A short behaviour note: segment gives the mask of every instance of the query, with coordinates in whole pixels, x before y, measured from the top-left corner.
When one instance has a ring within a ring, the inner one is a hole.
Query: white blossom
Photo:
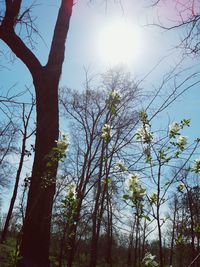
[[[105,141],[109,142],[111,138],[112,134],[112,130],[110,125],[109,124],[105,124],[102,129],[102,132],[101,136]]]
[[[177,144],[180,146],[185,146],[187,143],[187,139],[189,139],[185,136],[180,136],[177,141]]]
[[[143,262],[144,266],[151,267],[157,267],[158,265],[159,264],[155,261],[155,257],[157,257],[153,255],[149,252],[147,252],[144,257],[142,261],[142,264]]]
[[[143,142],[148,143],[153,139],[153,136],[151,132],[150,131],[150,126],[148,125],[144,125],[146,126],[143,126],[137,129],[139,130],[136,131],[137,139],[139,139],[143,141]]]
[[[145,195],[146,189],[142,188],[139,182],[139,178],[140,178],[139,174],[135,173],[133,174],[129,174],[127,184],[128,190],[130,194],[131,192],[132,198],[135,198],[133,199],[137,200]]]
[[[200,172],[200,157],[198,160],[197,158],[194,162],[194,165],[192,169],[193,169],[193,171],[197,173],[198,172]]]
[[[138,186],[139,182],[139,178],[140,178],[139,174],[135,173],[133,174],[129,174],[128,179],[128,188],[130,189],[135,187]]]
[[[108,105],[108,107],[110,111],[113,115],[116,115],[117,111],[117,107],[120,102],[121,98],[121,96],[119,92],[120,91],[114,90],[110,93],[108,100],[106,100],[106,101]]]
[[[176,136],[181,128],[180,124],[177,122],[173,122],[173,123],[169,125],[169,136],[171,137],[175,137],[175,134]]]
[[[156,194],[158,193],[153,192],[155,193],[151,193],[153,194],[149,197],[150,204],[153,204],[157,202],[158,195]]]
[[[122,160],[120,160],[116,162],[115,169],[118,170],[123,171],[127,171],[127,168]]]
[[[64,133],[60,133],[59,140],[55,140],[56,144],[57,142],[57,147],[62,150],[66,150],[68,148],[69,144],[69,139],[68,135]]]
[[[120,92],[117,90],[113,90],[110,95],[110,97],[114,100],[120,100],[121,96]]]
[[[68,196],[71,198],[76,199],[76,185],[73,183],[69,185],[68,192]]]

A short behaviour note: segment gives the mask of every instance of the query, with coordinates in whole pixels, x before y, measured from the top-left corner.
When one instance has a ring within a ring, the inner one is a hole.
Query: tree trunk
[[[22,149],[19,164],[15,180],[15,183],[12,196],[10,203],[9,209],[7,214],[5,224],[2,232],[1,237],[0,243],[3,243],[6,239],[10,223],[14,206],[16,200],[19,183],[21,172],[23,165],[25,153],[25,149],[26,137],[24,137],[22,143]]]
[[[142,249],[141,254],[141,258],[143,259],[145,255],[145,247],[146,237],[147,223],[145,218],[144,220],[144,224],[143,233],[142,242],[142,246],[141,251]]]
[[[73,4],[73,0],[63,0],[61,1],[50,50],[47,64],[43,67],[37,58],[21,39],[15,32],[15,26],[20,15],[22,0],[15,0],[11,1],[5,1],[6,5],[6,9],[4,17],[0,26],[0,37],[10,48],[13,52],[27,67],[32,76],[36,94],[36,107],[37,115],[35,155],[32,171],[31,183],[28,196],[26,212],[22,235],[22,242],[20,248],[20,256],[17,267],[49,267],[50,226],[53,200],[55,189],[55,179],[57,171],[57,163],[50,168],[47,165],[48,160],[47,158],[49,154],[56,145],[55,140],[57,140],[59,131],[58,124],[58,87],[63,65],[65,49],[65,43],[69,27]]]
[[[170,253],[169,262],[169,266],[172,266],[173,261],[174,247],[175,231],[176,220],[177,206],[177,199],[178,198],[174,197],[174,207],[173,222],[172,229],[171,240]]]
[[[90,260],[89,267],[96,267],[97,261],[97,251],[99,235],[98,230],[98,214],[99,204],[100,196],[101,186],[99,182],[98,188],[98,192],[96,198],[95,206],[94,211],[92,215],[92,236],[90,252]]]
[[[63,255],[65,244],[66,235],[68,226],[67,222],[64,226],[63,234],[61,239],[60,250],[58,262],[59,262],[58,265],[58,267],[62,267]]]
[[[139,235],[139,221],[138,212],[136,215],[136,231],[135,242],[134,257],[134,261],[133,266],[135,267],[137,266],[138,258],[138,253],[139,249],[137,248],[139,248],[138,243],[139,245],[139,237],[138,239]]]
[[[48,156],[56,145],[55,140],[58,140],[58,92],[58,88],[51,78],[50,72],[42,71],[38,77],[34,82],[35,87],[38,94],[36,97],[37,117],[35,156],[33,166],[31,181],[28,197],[25,219],[23,230],[22,242],[20,252],[21,260],[19,260],[18,266],[23,266],[32,267],[30,266],[44,267],[49,266],[49,261],[50,229],[51,216],[53,201],[55,190],[55,181],[57,169],[57,162],[51,168],[47,167]]]
[[[106,260],[107,266],[112,267],[112,253],[113,237],[113,228],[112,211],[112,205],[111,201],[112,197],[109,194],[108,189],[107,192],[107,218],[108,222],[107,231],[107,245]]]
[[[162,166],[160,161],[159,162],[158,175],[157,192],[158,195],[157,198],[156,217],[158,230],[159,244],[159,255],[160,267],[164,267],[163,256],[162,238],[161,226],[160,219],[160,200],[161,184],[161,166]]]
[[[163,254],[162,239],[162,235],[161,230],[160,219],[158,216],[157,221],[158,229],[159,243],[159,255],[160,267],[163,267],[164,266],[163,259]]]
[[[25,104],[23,104],[23,109],[22,116],[23,126],[22,137],[23,135],[22,142],[21,153],[18,167],[15,180],[15,183],[11,200],[4,227],[2,233],[0,243],[3,243],[6,239],[13,211],[14,206],[17,196],[18,189],[20,177],[23,166],[25,154],[26,146],[26,142],[29,137],[34,133],[32,132],[29,136],[27,132],[30,118],[33,108],[33,104],[34,106],[33,102],[30,110],[26,116],[25,113]]]
[[[101,211],[98,210],[101,209],[103,204],[102,201],[104,202],[103,196],[102,196],[102,200],[100,204],[100,200],[102,194],[103,195],[102,189],[102,181],[103,165],[104,153],[105,145],[103,141],[101,152],[101,155],[99,169],[98,179],[97,188],[97,192],[95,198],[95,205],[94,210],[92,216],[92,236],[90,252],[90,260],[89,267],[96,267],[97,262],[97,258],[98,254],[97,254],[99,235],[101,219]]]
[[[128,249],[127,265],[127,267],[131,266],[132,262],[132,250],[133,248],[134,234],[136,222],[136,216],[134,219],[134,223],[133,223],[131,231],[129,244]]]
[[[191,224],[190,222],[191,228],[191,238],[192,254],[192,260],[196,257],[195,246],[195,241],[194,226],[194,221],[193,206],[193,202],[192,193],[190,190],[188,193],[188,201],[190,216]],[[194,267],[195,267],[196,263],[194,263]]]

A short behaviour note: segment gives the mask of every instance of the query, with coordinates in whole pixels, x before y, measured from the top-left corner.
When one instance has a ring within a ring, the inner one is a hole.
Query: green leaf
[[[142,215],[143,218],[149,221],[151,221],[150,217],[146,215]]]
[[[124,201],[125,200],[129,200],[130,198],[130,196],[126,194],[124,195],[123,196]]]
[[[107,179],[107,183],[108,185],[112,184],[112,178],[108,177]]]

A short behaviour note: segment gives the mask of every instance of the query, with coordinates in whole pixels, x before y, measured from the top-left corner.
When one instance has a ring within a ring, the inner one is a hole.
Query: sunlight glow
[[[138,58],[141,53],[142,49],[142,43],[140,31],[135,25],[128,23],[123,20],[116,20],[110,24],[110,25],[103,29],[99,36],[98,44],[98,48],[99,54],[102,60],[106,63],[113,65],[122,63],[123,64],[130,64]]]

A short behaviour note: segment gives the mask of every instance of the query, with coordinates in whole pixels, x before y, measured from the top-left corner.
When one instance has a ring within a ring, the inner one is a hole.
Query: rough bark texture
[[[36,94],[36,105],[37,115],[35,155],[32,172],[31,182],[29,192],[20,250],[20,258],[17,267],[49,267],[50,224],[53,201],[53,197],[55,193],[55,179],[57,171],[57,164],[54,164],[50,170],[47,166],[48,155],[56,145],[55,140],[57,140],[59,131],[58,108],[58,87],[64,59],[65,43],[69,27],[70,18],[72,12],[73,0],[62,0],[60,6],[55,28],[48,60],[47,64],[43,67],[32,52],[16,34],[14,30],[17,19],[20,15],[20,11],[22,0],[16,0],[10,1],[6,0],[6,10],[4,18],[0,26],[0,38],[6,43],[19,59],[23,61],[32,75]]]

